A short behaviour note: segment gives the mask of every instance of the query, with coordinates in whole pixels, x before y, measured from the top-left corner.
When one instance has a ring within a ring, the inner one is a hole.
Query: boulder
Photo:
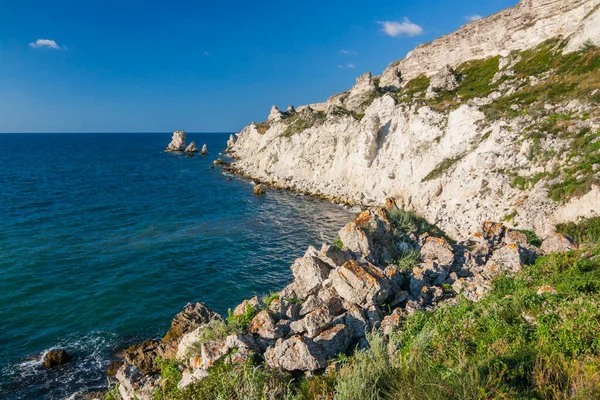
[[[202,147],[201,154],[202,155],[208,155],[207,145],[205,143]]]
[[[332,326],[333,320],[333,316],[330,311],[327,307],[322,307],[306,315],[303,320],[302,319],[305,332],[307,337],[311,338],[315,337],[328,328]]]
[[[199,151],[197,146],[195,142],[191,142],[185,149],[185,152],[190,153],[196,153]]]
[[[119,382],[119,393],[122,400],[152,400],[154,397],[154,393],[159,387],[158,380],[151,376],[145,375],[137,366],[130,364],[124,364],[117,372],[116,377]]]
[[[261,195],[266,193],[269,187],[263,184],[259,184],[254,186],[253,191],[255,195]]]
[[[368,318],[365,314],[366,314],[363,309],[354,308],[335,320],[335,322],[343,323],[349,327],[353,338],[356,339],[364,338],[366,334],[370,329]]]
[[[574,241],[570,236],[563,234],[559,233],[555,233],[549,237],[544,240],[541,247],[541,251],[545,254],[557,253],[568,252],[577,249],[578,247]]]
[[[391,292],[391,283],[382,270],[368,262],[360,263],[352,259],[331,273],[332,286],[343,299],[351,303],[367,308],[372,305],[378,305],[384,302],[389,296]]]
[[[483,271],[484,277],[491,278],[503,273],[515,273],[521,271],[523,267],[530,259],[528,251],[515,244],[510,244],[501,247],[493,253],[491,257],[486,264]]]
[[[257,335],[264,339],[273,340],[278,339],[284,336],[284,333],[281,328],[272,317],[269,311],[263,310],[256,315],[251,322],[248,329],[249,333]]]
[[[298,335],[296,335],[286,340],[279,339],[274,346],[267,349],[264,355],[267,363],[272,368],[281,369],[287,371],[314,371],[322,369],[326,367],[326,360],[321,347],[312,340]]]
[[[148,340],[138,344],[130,346],[123,354],[124,362],[127,364],[131,364],[137,366],[144,374],[152,374],[159,373],[160,369],[157,363],[158,358],[167,359],[175,358],[178,349],[176,340],[162,343],[154,340]]]
[[[222,317],[217,313],[212,311],[203,303],[188,303],[181,312],[176,315],[173,320],[169,330],[162,341],[167,342],[174,339],[178,339],[185,334],[193,331],[199,327],[214,320],[222,320]]]
[[[370,97],[377,89],[371,73],[365,73],[356,79],[356,83],[351,90],[344,102],[346,108],[351,111],[363,111],[366,103]]]
[[[353,335],[351,328],[344,324],[339,324],[321,333],[314,339],[315,343],[319,344],[323,350],[323,353],[326,359],[334,358],[338,355],[346,352],[352,341]]]
[[[318,253],[314,247],[309,247],[309,248],[303,257],[296,260],[291,267],[294,278],[294,288],[297,298],[305,299],[312,294],[316,294],[322,286],[324,280],[328,278],[331,268],[328,264],[319,259]]]
[[[200,344],[200,354],[189,359],[189,364],[192,369],[201,369],[206,370],[226,355],[230,354],[233,349],[238,350],[231,356],[231,360],[235,362],[242,362],[248,359],[252,352],[258,352],[258,344],[252,335],[238,334],[234,334],[222,339]]]
[[[384,317],[380,327],[381,331],[384,335],[388,336],[393,333],[400,330],[401,324],[405,317],[403,310],[397,307],[390,315]]]
[[[182,131],[177,131],[173,133],[172,140],[166,149],[166,151],[168,151],[181,152],[185,150],[186,146],[186,135],[185,131],[181,130]]]
[[[213,161],[213,165],[224,165],[227,163],[220,158],[217,158],[217,159]]]
[[[420,252],[423,261],[434,261],[441,265],[448,266],[452,266],[454,259],[454,251],[452,247],[445,239],[433,237],[428,237],[425,242]]]
[[[64,349],[55,350],[49,351],[45,354],[44,359],[44,368],[52,368],[60,366],[67,364],[72,360],[72,356]]]

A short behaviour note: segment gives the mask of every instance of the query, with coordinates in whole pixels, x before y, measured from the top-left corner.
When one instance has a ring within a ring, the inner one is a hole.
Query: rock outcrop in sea
[[[198,148],[195,142],[191,142],[185,149],[185,152],[188,153],[195,153],[199,152]]]
[[[173,133],[172,140],[168,146],[167,145],[166,151],[181,152],[185,151],[186,149],[186,135],[185,131],[181,130],[180,131],[176,131]]]
[[[522,0],[518,5],[484,19],[467,24],[455,32],[418,47],[401,60],[388,67],[381,76],[361,75],[349,91],[330,97],[327,102],[296,107],[292,112],[283,112],[274,105],[266,122],[250,124],[228,143],[228,151],[235,159],[231,169],[256,181],[353,205],[368,206],[382,205],[386,198],[393,198],[406,209],[414,210],[455,237],[464,239],[485,220],[503,221],[509,226],[534,230],[545,236],[553,233],[555,224],[600,215],[600,164],[597,147],[600,128],[600,69],[594,60],[600,57],[600,0]]]

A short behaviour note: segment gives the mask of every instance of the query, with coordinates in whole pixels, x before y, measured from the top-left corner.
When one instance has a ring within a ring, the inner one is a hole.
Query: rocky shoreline
[[[467,241],[453,242],[439,230],[413,214],[402,211],[390,200],[385,207],[367,209],[339,231],[340,240],[333,244],[325,244],[319,249],[309,247],[304,256],[296,260],[290,268],[295,280],[282,290],[263,298],[254,297],[238,305],[226,319],[201,303],[189,304],[174,318],[170,329],[161,341],[151,340],[132,346],[124,352],[123,363],[114,367],[121,399],[151,399],[162,384],[160,373],[163,360],[173,359],[181,366],[182,378],[178,384],[180,391],[199,383],[208,376],[212,367],[222,362],[242,363],[253,360],[265,363],[268,367],[291,376],[319,374],[336,367],[336,358],[341,354],[351,355],[358,349],[369,348],[368,333],[374,330],[386,336],[399,329],[403,320],[420,310],[429,310],[453,304],[462,296],[472,301],[478,301],[487,293],[493,280],[502,275],[516,273],[541,254],[575,249],[576,245],[570,237],[560,234],[552,235],[540,244],[524,233],[509,229],[499,223],[487,222]]]

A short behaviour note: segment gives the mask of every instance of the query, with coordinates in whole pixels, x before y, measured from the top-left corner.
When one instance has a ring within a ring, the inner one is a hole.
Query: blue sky
[[[518,0],[425,0],[421,1],[389,0],[220,1],[62,0],[50,1],[0,0],[0,132],[165,132],[182,129],[193,132],[214,131],[237,131],[249,122],[265,120],[272,103],[281,107],[324,101],[331,95],[349,89],[358,75],[368,71],[378,74],[391,62],[403,57],[415,46],[457,29],[471,17],[488,15],[515,4]]]

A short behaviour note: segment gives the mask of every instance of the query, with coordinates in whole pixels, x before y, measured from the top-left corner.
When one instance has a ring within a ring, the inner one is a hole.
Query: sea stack
[[[166,149],[166,151],[181,152],[185,150],[186,148],[186,135],[185,131],[181,130],[180,131],[176,131],[173,133],[172,140]]]
[[[199,151],[195,142],[192,142],[186,147],[185,152],[190,153],[196,153]]]
[[[208,145],[204,144],[201,151],[201,155],[207,155],[208,153],[207,146]]]

